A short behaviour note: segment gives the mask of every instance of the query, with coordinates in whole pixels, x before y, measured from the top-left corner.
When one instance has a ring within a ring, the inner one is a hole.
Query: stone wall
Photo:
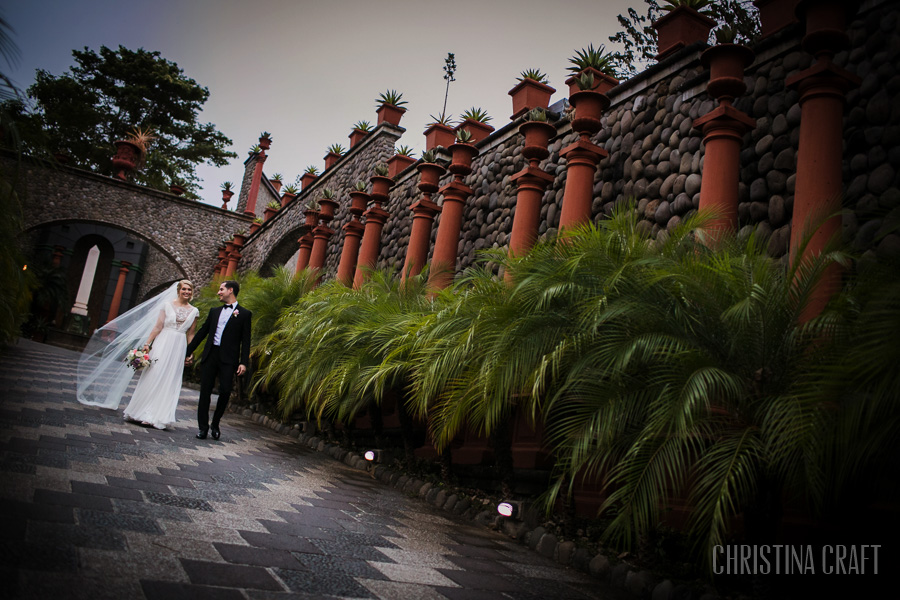
[[[84,222],[101,224],[130,233],[151,245],[144,268],[144,278],[141,283],[141,295],[163,283],[185,276],[201,286],[212,278],[217,247],[223,239],[238,231],[248,229],[248,219],[241,215],[167,193],[74,168],[44,163],[30,159],[18,161],[13,154],[3,153],[0,157],[0,169],[16,183],[23,205],[24,230],[29,234],[57,223]]]
[[[705,91],[709,75],[699,62],[703,44],[686,48],[612,90],[603,128],[592,140],[610,153],[598,167],[594,188],[593,215],[597,222],[619,202],[634,198],[646,228],[656,237],[677,224],[699,206],[704,150],[701,132],[693,128],[692,122],[717,106]],[[844,124],[845,239],[857,249],[900,254],[900,235],[876,236],[883,223],[882,212],[900,207],[900,42],[896,5],[885,0],[864,1],[849,27],[851,49],[837,55],[834,62],[863,78],[861,87],[848,93]],[[801,49],[802,26],[795,25],[756,44],[756,59],[746,71],[747,92],[734,105],[757,121],[756,128],[744,137],[739,188],[739,226],[744,236],[753,230],[767,238],[770,255],[778,257],[786,254],[790,237],[800,118],[799,93],[785,86],[786,79],[810,66],[813,58]],[[511,123],[480,143],[472,174],[464,180],[474,191],[467,203],[458,250],[458,271],[472,264],[479,249],[506,247],[514,217],[516,188],[509,178],[524,167],[517,123]],[[411,167],[398,178],[385,209],[391,214],[384,228],[378,266],[399,272],[404,263],[412,219],[409,207],[418,197],[418,173]],[[544,235],[557,231],[567,169],[558,152],[577,138],[566,119],[556,122],[558,133],[541,168],[557,177],[544,194],[539,234]],[[334,277],[343,236],[339,228],[347,219],[343,197],[326,263],[326,277]],[[438,215],[432,234],[432,243],[441,219]]]
[[[239,269],[255,269],[266,275],[275,265],[287,264],[293,268],[298,250],[298,238],[307,230],[303,225],[305,217],[303,212],[309,199],[319,199],[324,189],[329,188],[336,192],[339,205],[330,226],[335,232],[330,241],[326,257],[326,273],[336,273],[343,241],[342,227],[349,219],[349,194],[356,182],[361,180],[367,183],[377,163],[384,162],[393,155],[395,144],[405,130],[386,123],[379,126],[333,165],[319,176],[313,184],[303,191],[246,241]]]

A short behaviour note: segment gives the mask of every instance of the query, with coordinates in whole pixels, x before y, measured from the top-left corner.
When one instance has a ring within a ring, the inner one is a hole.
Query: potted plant
[[[234,234],[233,241],[233,245],[238,251],[246,243],[247,233],[244,229]]]
[[[338,204],[336,200],[335,201],[336,195],[332,189],[327,188],[322,191],[322,196],[319,201],[319,217],[326,223],[330,221],[333,217]]]
[[[232,191],[233,183],[229,181],[224,181],[221,187],[223,204],[222,208],[225,209],[227,208],[227,204],[233,196],[234,192]]]
[[[368,121],[361,120],[354,124],[353,129],[349,137],[351,149],[357,145],[360,141],[374,129]]]
[[[142,165],[146,155],[147,146],[155,139],[152,128],[141,128],[135,127],[127,134],[125,139],[114,142],[117,151],[112,163],[117,172],[115,176],[122,180],[127,180],[127,173],[133,171]]]
[[[474,145],[475,141],[474,135],[469,130],[458,130],[456,136],[456,143],[450,146],[451,155],[452,157],[449,169],[454,175],[461,176],[465,175],[471,172],[471,165],[472,161],[478,152]]]
[[[472,137],[471,143],[475,144],[487,137],[494,131],[493,127],[486,123],[493,119],[483,110],[477,107],[473,107],[461,113],[462,122],[456,127],[457,133],[461,130],[466,130],[470,132]]]
[[[446,170],[443,166],[437,163],[436,154],[434,150],[428,150],[422,153],[421,161],[416,168],[420,174],[420,182],[418,186],[420,190],[426,193],[435,193],[439,188],[439,180]]]
[[[181,196],[185,194],[186,191],[184,181],[178,178],[174,178],[170,184],[169,189],[171,193],[177,196]]]
[[[263,131],[260,135],[259,140],[259,147],[263,150],[269,150],[272,140],[270,132]]]
[[[270,201],[264,210],[264,221],[267,221],[274,217],[281,207],[280,202],[274,201]]]
[[[263,219],[260,217],[255,217],[250,224],[250,235],[252,235],[261,227],[263,223]]]
[[[388,161],[389,172],[388,176],[393,178],[410,166],[416,163],[416,159],[413,156],[413,150],[410,146],[402,145],[396,148],[395,155],[391,157]]]
[[[332,166],[345,154],[346,150],[339,144],[333,144],[328,147],[328,151],[324,158],[325,162],[325,168],[326,170]]]
[[[426,140],[426,151],[438,147],[448,147],[455,142],[455,132],[452,123],[452,116],[442,113],[438,116],[430,115],[431,121],[424,133]]]
[[[377,111],[378,117],[377,125],[386,122],[398,126],[401,118],[406,111],[402,106],[407,105],[406,101],[402,100],[402,94],[394,90],[388,90],[380,94],[376,102],[378,107]]]
[[[519,83],[507,93],[512,97],[513,113],[510,118],[514,120],[535,107],[548,108],[551,96],[556,90],[550,86],[547,75],[536,69],[528,69],[521,72],[517,79]]]
[[[593,90],[604,94],[608,92],[619,83],[616,77],[616,72],[612,62],[611,55],[605,51],[605,46],[601,44],[596,50],[591,43],[587,49],[578,50],[575,55],[569,58],[571,65],[566,69],[573,74],[565,81],[569,88],[569,96],[581,90],[578,83],[578,78],[583,74],[589,73],[593,75]]]
[[[350,213],[359,216],[364,212],[370,198],[369,194],[367,192],[367,184],[363,181],[357,181],[353,189],[349,194],[351,198]]]
[[[322,206],[314,199],[310,199],[307,203],[304,211],[305,219],[304,224],[310,228],[315,227],[318,221],[318,216]]]
[[[744,69],[753,62],[755,54],[749,47],[734,43],[736,36],[735,27],[724,25],[715,30],[717,44],[705,50],[701,55],[701,63],[705,67],[710,69],[710,80],[707,86],[708,93],[713,97],[730,103],[733,99],[746,91],[746,85],[744,81]]]
[[[257,144],[251,147],[248,152],[251,155],[255,154],[259,154],[262,150],[261,146]]]
[[[525,138],[523,150],[523,156],[528,160],[534,159],[541,160],[549,156],[548,144],[550,140],[556,133],[556,128],[548,122],[546,110],[542,108],[534,108],[526,114],[526,121],[519,126],[519,131]]]
[[[570,101],[575,108],[574,118],[571,125],[575,131],[581,132],[596,133],[602,127],[601,118],[604,110],[609,106],[610,100],[605,94],[596,91],[593,73],[589,72],[580,75],[577,79],[577,84],[580,90],[570,96]]]
[[[318,168],[311,165],[306,167],[306,168],[300,179],[301,189],[306,189],[317,179],[319,172]]]
[[[372,186],[371,195],[376,202],[385,202],[388,198],[388,193],[393,181],[389,176],[389,167],[384,163],[379,163],[373,168],[374,174],[370,179]]]
[[[283,176],[279,173],[275,173],[270,180],[270,182],[275,189],[276,193],[280,193],[281,188],[283,184]]]
[[[283,195],[281,199],[281,206],[284,207],[290,202],[295,199],[299,191],[298,185],[294,184],[289,184],[283,187]]]
[[[660,60],[674,53],[680,49],[698,42],[706,41],[712,28],[716,25],[716,21],[708,16],[706,7],[710,4],[710,0],[664,0],[661,9],[669,12],[651,25],[657,32],[657,44],[658,52],[656,59]]]

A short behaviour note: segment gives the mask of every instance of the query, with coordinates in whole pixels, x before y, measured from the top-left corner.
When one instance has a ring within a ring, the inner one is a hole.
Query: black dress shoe
[[[220,431],[218,427],[213,426],[211,429],[211,433],[212,437],[214,440],[218,440],[220,436]]]
[[[205,430],[200,430],[196,436],[196,438],[201,439],[206,439],[207,437],[207,431]]]

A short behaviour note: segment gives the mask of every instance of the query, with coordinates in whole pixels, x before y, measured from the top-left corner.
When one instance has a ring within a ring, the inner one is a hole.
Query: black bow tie
[[[233,307],[234,306],[230,304],[226,304],[225,306],[224,304],[224,308],[228,309],[232,309]]]

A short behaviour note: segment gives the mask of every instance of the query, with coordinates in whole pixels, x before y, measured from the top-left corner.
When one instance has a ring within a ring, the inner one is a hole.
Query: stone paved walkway
[[[73,398],[77,353],[22,340],[0,352],[0,593],[3,598],[168,599],[197,598],[270,600],[302,598],[465,599],[622,598],[621,593],[546,559],[495,532],[453,519],[418,499],[411,498],[359,471],[233,413],[225,416],[220,441],[194,439],[197,392],[183,390],[176,426],[164,432],[124,423],[121,412],[82,406]]]

